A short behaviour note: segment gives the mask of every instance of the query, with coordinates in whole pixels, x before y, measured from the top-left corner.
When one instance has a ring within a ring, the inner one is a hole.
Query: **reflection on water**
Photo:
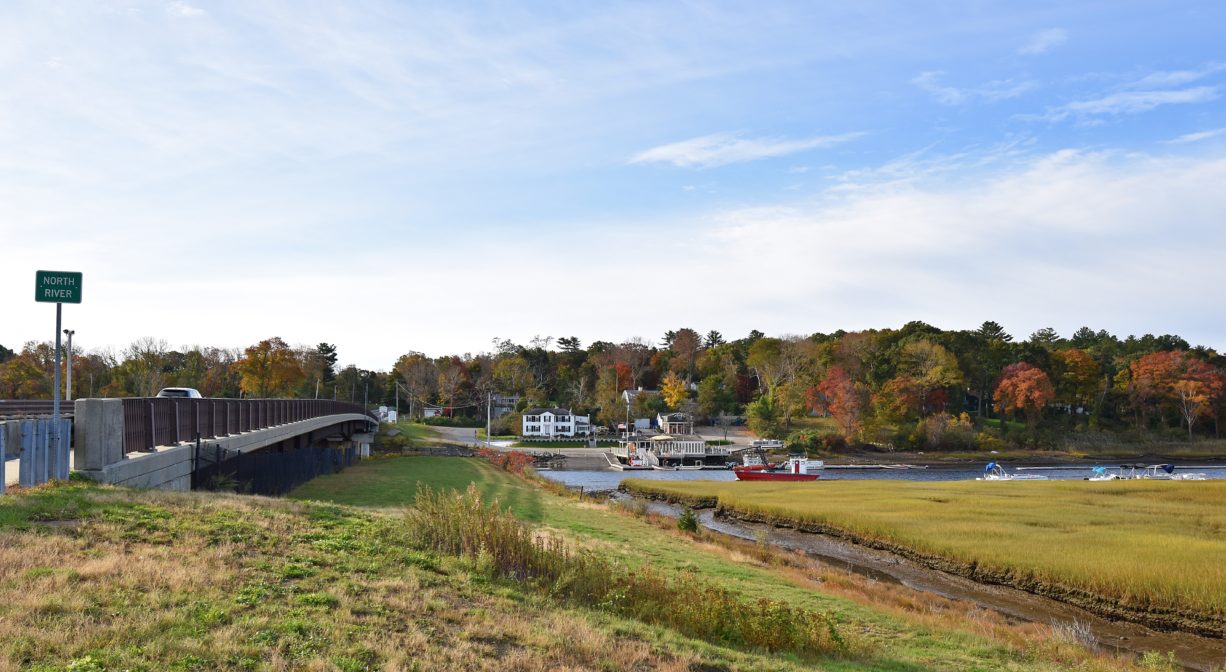
[[[582,487],[587,491],[616,489],[623,479],[630,478],[650,480],[690,480],[735,481],[735,475],[729,470],[665,471],[563,470],[541,470],[541,475],[575,488]],[[968,466],[936,467],[927,469],[897,470],[869,469],[864,470],[848,469],[828,469],[821,472],[821,481],[840,480],[885,480],[940,481],[972,480],[984,474],[982,465]],[[1040,474],[1052,480],[1081,480],[1091,475],[1091,465],[1017,470],[1017,473]],[[1209,479],[1226,479],[1226,467],[1183,467],[1177,468],[1176,473],[1204,473]]]

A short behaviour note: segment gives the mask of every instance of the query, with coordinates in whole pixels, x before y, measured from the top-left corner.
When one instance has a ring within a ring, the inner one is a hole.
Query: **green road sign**
[[[82,273],[38,270],[36,274],[36,302],[65,303],[81,303],[82,281]]]

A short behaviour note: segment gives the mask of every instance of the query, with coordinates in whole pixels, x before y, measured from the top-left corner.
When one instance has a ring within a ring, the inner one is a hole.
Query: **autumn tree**
[[[1101,370],[1097,362],[1084,350],[1075,347],[1057,351],[1053,355],[1053,361],[1056,365],[1054,373],[1057,398],[1070,404],[1090,407],[1097,395],[1101,376]]]
[[[672,339],[670,349],[674,356],[671,364],[672,370],[684,376],[684,382],[688,384],[693,378],[696,362],[702,347],[702,339],[695,330],[688,328],[683,328],[675,332]]]
[[[4,398],[17,399],[49,399],[52,395],[53,382],[52,373],[54,368],[53,357],[54,347],[48,343],[39,343],[31,341],[25,344],[21,353],[14,356],[0,365],[0,393]]]
[[[638,386],[643,375],[648,369],[653,352],[649,343],[640,337],[635,337],[627,340],[617,346],[613,352],[613,356],[616,363],[624,366],[630,375],[630,387]]]
[[[927,340],[917,340],[904,344],[899,357],[899,368],[903,375],[915,386],[920,408],[920,415],[926,415],[930,410],[930,395],[935,390],[962,384],[965,379],[954,355],[940,345]]]
[[[422,353],[413,351],[401,356],[397,361],[393,369],[394,375],[402,382],[404,389],[408,394],[411,414],[420,414],[424,404],[433,400],[438,386],[438,368],[434,361]]]
[[[1151,411],[1156,410],[1160,412],[1164,406],[1174,408],[1178,413],[1182,424],[1186,426],[1190,440],[1193,427],[1198,419],[1209,414],[1216,398],[1222,394],[1222,381],[1216,370],[1203,360],[1192,357],[1183,350],[1153,352],[1130,363],[1128,389],[1130,398],[1139,411],[1144,427]]]
[[[864,395],[862,389],[842,367],[834,366],[829,369],[824,377],[818,385],[809,389],[808,398],[810,407],[817,412],[829,413],[835,420],[845,438],[852,439],[860,429],[864,407]]]
[[[273,398],[286,396],[303,382],[305,377],[301,364],[293,349],[277,336],[258,343],[245,349],[243,358],[234,365],[241,377],[241,389],[246,395],[261,398]]]
[[[501,356],[494,365],[493,376],[496,389],[503,394],[516,395],[526,395],[534,387],[535,379],[527,361],[521,355]]]
[[[1019,362],[1008,366],[1003,370],[1001,380],[995,392],[996,398],[1006,411],[1021,411],[1025,413],[1029,427],[1033,428],[1037,423],[1042,411],[1055,397],[1055,392],[1049,378],[1045,372],[1025,362]]]
[[[685,381],[675,372],[669,371],[665,376],[662,382],[660,391],[666,405],[671,409],[678,409],[688,396],[688,392]]]

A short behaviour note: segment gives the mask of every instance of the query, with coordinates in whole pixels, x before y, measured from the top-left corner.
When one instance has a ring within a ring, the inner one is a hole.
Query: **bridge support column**
[[[372,433],[356,433],[351,436],[351,440],[357,449],[357,454],[360,459],[368,459],[370,456],[370,451],[374,436]]]

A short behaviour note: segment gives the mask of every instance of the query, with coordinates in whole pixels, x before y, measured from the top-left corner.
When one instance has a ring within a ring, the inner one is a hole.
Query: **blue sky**
[[[117,348],[146,335],[186,345],[244,346],[276,334],[293,343],[335,342],[343,362],[384,369],[409,349],[439,354],[488,350],[494,336],[525,342],[537,334],[615,340],[688,326],[737,338],[753,328],[775,335],[898,325],[916,319],[955,329],[994,319],[1020,337],[1048,325],[1067,335],[1083,324],[1119,333],[1179,333],[1195,343],[1226,348],[1221,300],[1226,213],[1225,5],[1214,2],[1058,2],[663,3],[133,2],[12,2],[0,6],[0,228],[7,252],[0,270],[0,345],[52,336],[52,309],[29,299],[36,268],[85,272],[85,303],[65,310],[83,348]]]

